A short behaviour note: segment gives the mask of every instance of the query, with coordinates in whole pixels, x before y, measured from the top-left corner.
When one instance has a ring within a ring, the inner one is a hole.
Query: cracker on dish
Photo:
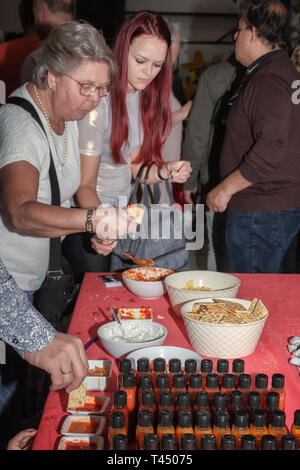
[[[86,398],[87,385],[85,384],[81,384],[80,387],[70,392],[68,402],[68,408],[72,409],[75,408],[81,408],[85,406]]]

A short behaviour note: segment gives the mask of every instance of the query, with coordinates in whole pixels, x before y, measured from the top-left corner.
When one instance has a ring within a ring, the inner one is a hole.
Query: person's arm
[[[81,154],[81,180],[80,185],[76,193],[76,200],[78,204],[81,208],[90,208],[97,207],[101,203],[99,199],[96,191],[96,187],[99,169],[101,158],[101,156],[90,156]]]
[[[148,176],[148,184],[154,184],[163,180],[170,179],[174,182],[179,183],[184,183],[189,177],[192,170],[189,162],[183,161],[172,161],[163,163],[160,169],[160,179],[158,171],[159,170],[158,165],[154,163],[151,167]],[[135,180],[142,163],[135,163],[136,158],[138,151],[136,151],[131,157],[132,162],[131,166],[132,174],[133,179]],[[147,170],[145,167],[142,173],[141,181],[143,184],[144,178]]]
[[[179,123],[186,119],[187,119],[188,116],[192,107],[193,102],[194,101],[190,100],[178,109],[172,112],[172,126],[176,126]]]
[[[253,184],[244,178],[241,174],[239,170],[236,170],[227,177],[218,185],[209,192],[207,196],[206,203],[210,210],[217,212],[223,212],[225,211],[230,200],[234,194],[247,188]]]

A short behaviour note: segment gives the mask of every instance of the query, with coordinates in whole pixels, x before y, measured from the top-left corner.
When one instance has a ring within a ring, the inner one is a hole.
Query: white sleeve
[[[79,144],[80,154],[91,156],[97,156],[102,155],[103,151],[103,142],[105,134],[108,132],[108,125],[109,101],[107,97],[102,98],[98,107],[85,116],[81,121],[78,121],[79,135]]]

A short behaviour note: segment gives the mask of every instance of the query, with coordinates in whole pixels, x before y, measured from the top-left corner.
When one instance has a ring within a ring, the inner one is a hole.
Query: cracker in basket
[[[236,315],[229,314],[225,314],[221,320],[220,322],[221,324],[225,323],[236,324],[240,324],[244,323],[244,320]]]
[[[77,408],[81,408],[85,406],[86,398],[87,385],[85,384],[81,384],[80,387],[70,392],[68,402],[68,408],[72,409]]]
[[[201,321],[209,323],[219,323],[223,317],[225,315],[222,313],[207,313],[202,315],[201,315],[199,319]]]
[[[200,320],[201,316],[201,315],[196,313],[190,312],[185,312],[185,316],[187,316],[189,318],[196,320]]]
[[[253,304],[252,306],[252,304],[247,312],[236,312],[240,314],[242,313],[245,317],[246,321],[251,322],[257,321],[265,317],[267,313],[267,309],[261,301],[262,300],[253,299],[258,301]]]
[[[220,303],[234,310],[247,310],[243,305],[237,302],[226,300],[222,300],[213,298],[215,299],[212,300],[216,303],[220,304]]]

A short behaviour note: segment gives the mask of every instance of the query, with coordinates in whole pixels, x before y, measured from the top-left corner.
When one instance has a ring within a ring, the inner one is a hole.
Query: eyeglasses
[[[96,85],[84,82],[80,82],[71,76],[67,74],[66,73],[67,76],[76,82],[80,85],[80,94],[87,97],[93,95],[98,91],[99,98],[100,97],[104,97],[108,95],[109,93],[109,87],[98,86]]]

